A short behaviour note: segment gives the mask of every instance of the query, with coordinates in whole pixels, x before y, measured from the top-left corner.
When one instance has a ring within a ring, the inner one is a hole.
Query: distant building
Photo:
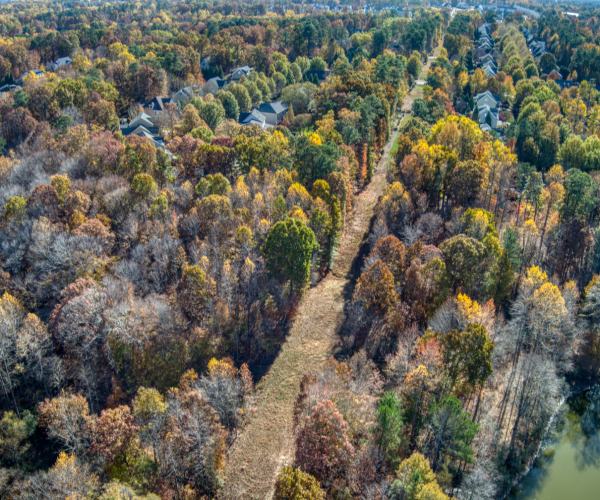
[[[18,80],[16,82],[17,85],[22,85],[25,77],[33,73],[34,74],[38,77],[40,77],[44,75],[44,71],[37,69],[33,69],[22,74]]]
[[[145,113],[151,116],[159,116],[164,110],[164,105],[173,103],[173,99],[160,96],[157,96],[152,99],[141,103]]]
[[[497,72],[494,68],[490,63],[487,63],[483,65],[481,69],[483,70],[487,77],[496,76]]]
[[[56,71],[59,67],[64,66],[69,66],[69,68],[72,64],[72,60],[71,58],[67,56],[68,57],[64,57],[57,59],[53,64],[52,62],[51,69],[52,71]]]
[[[12,84],[5,84],[0,87],[0,99],[5,99],[9,97],[13,92],[22,87],[18,86],[20,85]]]
[[[498,125],[499,119],[498,109],[501,101],[500,97],[493,94],[489,91],[485,91],[475,96],[475,99],[477,120],[483,130],[485,124],[493,129],[496,129]]]
[[[494,57],[489,54],[485,54],[484,56],[480,58],[478,62],[481,66],[485,65],[489,65],[496,71],[497,71],[498,67],[494,58]]]
[[[501,101],[500,97],[493,94],[489,91],[484,92],[480,93],[475,96],[474,100],[478,107],[482,107],[486,105],[493,109],[497,109]]]
[[[266,122],[266,116],[256,109],[254,109],[249,113],[240,113],[239,120],[240,125],[246,126],[257,125],[262,129],[270,128],[272,126]]]
[[[243,66],[233,70],[231,76],[231,80],[237,83],[243,77],[248,77],[249,75],[253,70],[254,69],[248,66]]]
[[[216,94],[219,90],[224,89],[227,85],[227,81],[218,76],[208,80],[206,83],[206,90],[212,94]]]
[[[534,56],[539,57],[545,53],[546,51],[545,52],[546,43],[542,41],[532,41],[529,46],[531,51]]]
[[[196,94],[199,88],[197,85],[190,85],[180,90],[172,96],[172,100],[182,108],[189,104],[191,100]]]
[[[210,66],[210,60],[209,58],[205,58],[203,59],[202,60],[200,66],[202,70],[205,70],[209,68]]]
[[[155,125],[152,117],[144,112],[132,119],[128,124],[121,125],[120,130],[123,136],[136,135],[146,138],[152,142],[156,148],[160,149],[170,154],[168,150],[166,150],[164,140],[159,134],[159,128]]]
[[[129,124],[129,128],[137,128],[138,126],[142,126],[147,128],[151,128],[155,126],[151,116],[145,113],[141,113],[140,115],[131,120]]]
[[[497,129],[499,118],[497,109],[492,109],[487,105],[481,106],[483,107],[478,107],[479,123],[481,128],[485,124],[489,125],[493,129]],[[488,123],[488,119],[492,123],[490,124]]]
[[[285,116],[287,112],[289,107],[279,101],[274,102],[262,104],[258,109],[259,112],[263,114],[266,118],[267,123],[274,126],[281,122]]]

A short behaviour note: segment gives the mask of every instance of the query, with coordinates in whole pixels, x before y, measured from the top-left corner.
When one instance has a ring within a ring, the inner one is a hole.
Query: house
[[[157,126],[147,127],[140,125],[131,127],[127,125],[121,125],[120,132],[126,137],[130,135],[137,135],[142,137],[146,137],[154,142],[157,140],[162,140],[159,136],[159,130]]]
[[[484,57],[480,58],[479,63],[482,67],[485,66],[489,66],[495,70],[493,71],[497,71],[498,69],[497,65],[493,57],[488,54],[487,53]]]
[[[258,109],[259,112],[263,114],[266,118],[266,123],[275,126],[284,118],[287,112],[289,107],[279,101],[274,102],[262,104]]]
[[[157,96],[152,99],[141,103],[145,113],[151,116],[157,116],[161,114],[164,110],[165,105],[174,103],[172,99],[160,96]]]
[[[246,65],[235,69],[232,72],[231,76],[231,80],[237,83],[243,77],[248,77],[249,75],[253,70],[254,69]]]
[[[18,85],[12,84],[5,84],[0,87],[0,99],[4,99],[8,98],[10,94],[20,88],[22,88]]]
[[[224,89],[227,85],[227,81],[218,76],[208,80],[206,83],[206,90],[212,94],[216,94],[219,90]]]
[[[52,71],[56,71],[60,66],[71,66],[72,64],[72,60],[71,58],[67,56],[68,57],[63,57],[58,59],[53,63],[51,65],[51,69]]]
[[[494,63],[495,66],[496,64],[496,62],[495,57],[489,54],[486,54],[480,58],[479,61],[479,62],[483,64],[483,63],[490,62]]]
[[[494,76],[496,76],[497,72],[489,63],[484,64],[481,69],[483,70],[487,77]]]
[[[209,68],[210,66],[210,60],[209,58],[205,58],[201,60],[201,62],[200,66],[202,70],[205,70]]]
[[[491,51],[492,49],[492,47],[490,43],[486,41],[485,41],[479,45],[479,48],[483,49],[487,51]]]
[[[497,109],[501,100],[500,96],[496,96],[489,91],[484,92],[480,93],[475,96],[474,100],[478,107],[488,106],[492,109]]]
[[[16,84],[21,85],[23,84],[24,78],[30,75],[31,74],[35,74],[35,76],[39,78],[40,77],[44,75],[44,72],[38,69],[33,69],[22,74],[18,80],[17,79]]]
[[[330,74],[330,71],[318,70],[308,70],[305,74],[305,79],[310,82],[314,82],[314,76],[318,80],[318,84],[321,85],[326,79]]]
[[[492,109],[487,105],[483,105],[482,107],[478,107],[477,112],[479,119],[480,128],[483,124],[487,124],[493,129],[497,128],[499,119],[498,112],[496,109]]]
[[[272,126],[266,122],[266,116],[256,109],[254,109],[249,113],[240,113],[239,120],[240,125],[246,126],[257,125],[262,129],[266,129]]]
[[[148,128],[154,127],[155,126],[151,116],[145,113],[140,114],[130,121],[129,128],[137,128],[138,126],[142,126]]]
[[[121,125],[120,130],[123,136],[136,135],[147,138],[153,143],[155,147],[161,149],[167,153],[169,153],[165,147],[164,139],[159,134],[159,128],[155,125],[152,117],[145,113],[141,113],[141,114],[132,119],[128,124]]]
[[[135,135],[146,136],[147,133],[154,138],[159,136],[159,128],[152,122],[154,121],[148,119],[148,115],[143,113],[132,119],[129,124],[120,125],[120,131],[124,136]]]
[[[195,97],[197,92],[199,88],[197,85],[190,85],[180,90],[172,96],[172,100],[182,108],[189,104],[192,98]]]
[[[546,44],[542,41],[535,41],[530,44],[530,49],[533,55],[537,57],[541,56],[545,51]]]
[[[144,128],[145,127],[140,126],[137,130],[131,133],[146,138],[152,142],[154,146],[158,149],[162,149],[164,152],[169,153],[165,146],[164,140],[160,137],[158,137],[149,131]]]

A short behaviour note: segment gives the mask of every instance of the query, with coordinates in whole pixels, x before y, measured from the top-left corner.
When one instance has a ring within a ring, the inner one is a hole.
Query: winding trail
[[[301,379],[304,374],[322,369],[338,341],[338,332],[344,320],[344,302],[352,287],[352,268],[367,237],[376,204],[386,187],[386,166],[388,155],[398,133],[395,131],[386,145],[371,182],[358,196],[356,206],[347,219],[332,271],[316,286],[308,291],[302,300],[292,326],[278,356],[257,387],[260,397],[250,421],[229,451],[225,477],[225,487],[220,497],[229,500],[260,500],[272,498],[276,479],[282,466],[293,463],[295,451],[293,428],[293,412]],[[405,97],[403,110],[407,110],[414,99],[413,92],[422,94],[422,87],[415,86]],[[430,61],[423,68],[425,75]]]

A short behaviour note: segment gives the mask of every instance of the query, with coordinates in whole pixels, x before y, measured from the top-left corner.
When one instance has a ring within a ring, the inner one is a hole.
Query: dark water
[[[588,500],[600,499],[600,390],[575,397],[565,404],[551,431],[550,442],[544,448],[543,452],[528,476],[513,490],[509,500]]]

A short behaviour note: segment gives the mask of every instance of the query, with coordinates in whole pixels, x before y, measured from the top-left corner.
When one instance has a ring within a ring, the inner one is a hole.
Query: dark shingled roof
[[[262,113],[267,113],[278,114],[286,111],[289,107],[279,101],[269,103],[265,103],[260,106],[258,110]]]

